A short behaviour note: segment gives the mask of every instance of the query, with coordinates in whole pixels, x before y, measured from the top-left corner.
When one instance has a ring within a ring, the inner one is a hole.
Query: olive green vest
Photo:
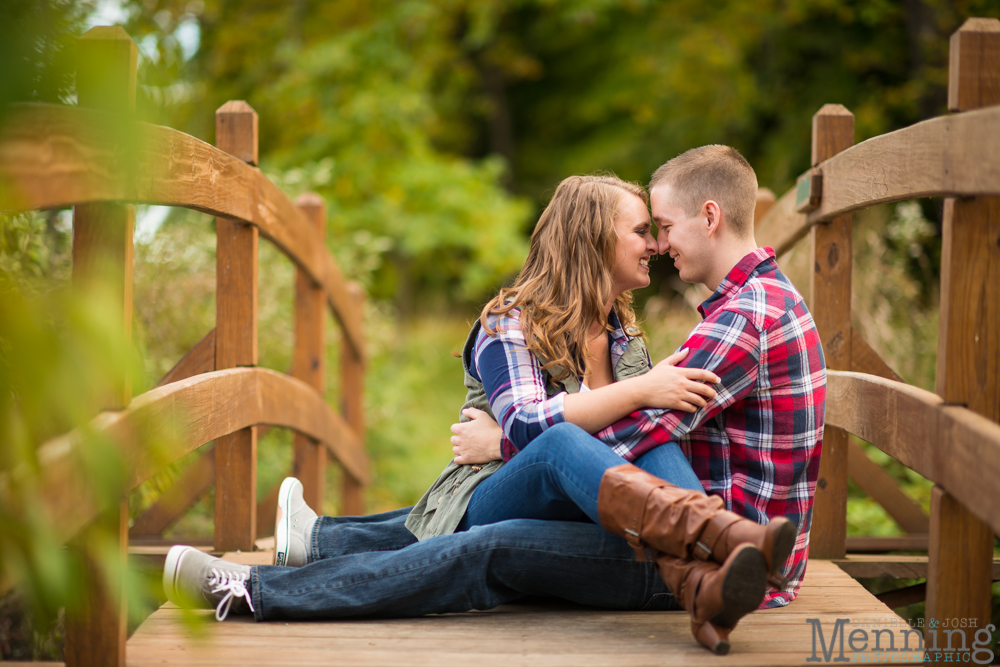
[[[406,520],[406,526],[420,541],[438,535],[454,533],[464,515],[476,486],[503,466],[503,461],[499,460],[480,465],[459,465],[451,461],[430,488],[416,504]],[[473,363],[473,351],[481,326],[478,320],[472,328],[464,347],[462,357],[467,395],[463,410],[470,407],[485,411],[495,420],[482,383],[469,373]],[[614,381],[620,381],[649,371],[645,345],[641,338],[630,338],[628,347],[616,364],[614,370]],[[556,383],[549,382],[549,375],[545,374],[547,396],[551,397],[561,392],[576,393],[580,391],[580,382],[578,378],[570,376]],[[470,421],[460,411],[460,421]]]

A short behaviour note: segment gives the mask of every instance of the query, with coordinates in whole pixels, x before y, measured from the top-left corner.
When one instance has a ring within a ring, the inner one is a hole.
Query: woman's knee
[[[570,450],[578,451],[582,447],[590,446],[595,443],[600,444],[588,433],[574,424],[563,422],[549,428],[530,444],[535,449],[536,455],[541,456],[549,455],[558,457]]]

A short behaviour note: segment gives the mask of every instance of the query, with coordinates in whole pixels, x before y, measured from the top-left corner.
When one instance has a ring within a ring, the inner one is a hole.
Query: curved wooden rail
[[[811,226],[853,211],[877,204],[933,196],[1000,196],[1000,106],[931,119],[900,130],[873,138],[847,149],[819,165],[823,178],[823,190],[819,208],[806,215],[795,212],[795,187],[785,193],[761,222],[756,233],[758,242],[773,247],[779,256],[806,234]]]
[[[796,198],[796,189],[794,187],[783,195],[773,206],[755,229],[755,238],[760,246],[771,246],[778,257],[788,251],[802,238],[807,234],[811,225],[807,222],[806,215],[796,212],[795,208]]]
[[[357,359],[365,356],[361,321],[342,274],[313,227],[293,204],[261,171],[213,146],[169,127],[127,121],[106,113],[68,106],[25,104],[7,117],[0,139],[0,209],[17,210],[48,209],[84,203],[111,201],[184,207],[253,224],[322,287]]]
[[[946,405],[936,394],[905,384],[865,374],[840,371],[828,371],[826,424],[842,428],[873,444],[908,467],[939,484],[978,517],[1000,532],[1000,440],[1000,425],[963,407]]]
[[[168,464],[214,439],[252,425],[267,424],[290,428],[322,442],[352,478],[365,485],[369,480],[369,463],[357,435],[343,419],[329,407],[317,391],[302,381],[271,370],[256,368],[238,368],[202,374],[159,387],[137,397],[126,410],[101,414],[87,428],[118,443],[123,455],[128,489],[134,489]],[[82,439],[77,431],[47,442],[38,450],[43,477],[39,495],[52,521],[53,532],[65,542],[96,517],[101,510],[90,480],[83,477],[79,461],[84,455],[79,449]],[[166,424],[175,427],[179,436],[172,441],[169,449],[148,447],[148,441]]]

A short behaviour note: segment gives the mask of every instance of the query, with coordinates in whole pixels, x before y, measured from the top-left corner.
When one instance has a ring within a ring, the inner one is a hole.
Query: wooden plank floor
[[[505,605],[494,610],[400,620],[364,620],[313,622],[255,622],[249,617],[235,617],[223,623],[204,623],[201,637],[192,636],[182,611],[168,604],[152,615],[128,641],[127,664],[134,667],[150,665],[353,665],[397,667],[401,665],[475,665],[479,667],[553,666],[562,665],[578,667],[665,665],[805,665],[813,650],[812,627],[805,619],[820,618],[828,646],[836,618],[851,618],[847,631],[859,627],[903,623],[901,619],[830,561],[810,560],[805,583],[796,602],[785,608],[754,613],[743,619],[731,637],[732,649],[728,656],[715,656],[693,642],[686,612],[608,612],[576,606]],[[251,564],[264,562],[270,554],[259,552],[232,557]],[[920,662],[920,655],[912,652],[909,662]],[[195,613],[207,619],[212,611]]]

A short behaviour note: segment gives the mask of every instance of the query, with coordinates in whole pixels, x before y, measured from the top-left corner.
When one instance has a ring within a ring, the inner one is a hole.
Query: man
[[[211,560],[196,551],[176,546],[168,559],[163,582],[172,600],[187,594],[224,612],[252,610],[257,619],[366,616],[402,616],[485,609],[529,595],[544,595],[612,609],[670,609],[677,605],[652,564],[633,557],[650,549],[660,571],[692,614],[692,628],[700,642],[720,653],[728,648],[725,635],[738,618],[760,602],[766,575],[780,585],[785,556],[792,550],[789,585],[766,595],[766,607],[789,603],[803,576],[822,432],[825,373],[819,338],[802,298],[776,267],[772,251],[755,247],[752,218],[757,184],[753,170],[734,149],[710,145],[684,153],[657,170],[651,181],[651,203],[659,253],[670,255],[684,280],[706,284],[714,293],[700,308],[705,318],[684,345],[691,350],[683,364],[712,370],[721,378],[716,397],[695,413],[648,410],[633,414],[597,434],[612,450],[574,427],[554,425],[476,489],[484,496],[517,475],[553,496],[571,499],[594,523],[503,517],[498,522],[472,521],[464,531],[416,542],[401,524],[407,510],[369,518],[319,518],[301,502],[294,480],[284,489],[283,520],[301,568],[248,567]],[[679,489],[624,463],[667,441],[679,441],[709,496]],[[735,591],[730,574],[738,570],[750,580],[760,575],[759,590]],[[566,447],[589,447],[593,455],[585,465]],[[698,589],[711,589],[715,599],[695,597]],[[796,524],[789,541],[785,515]],[[680,522],[668,515],[683,505]],[[583,482],[567,485],[567,475]],[[756,526],[769,520],[774,530]]]

